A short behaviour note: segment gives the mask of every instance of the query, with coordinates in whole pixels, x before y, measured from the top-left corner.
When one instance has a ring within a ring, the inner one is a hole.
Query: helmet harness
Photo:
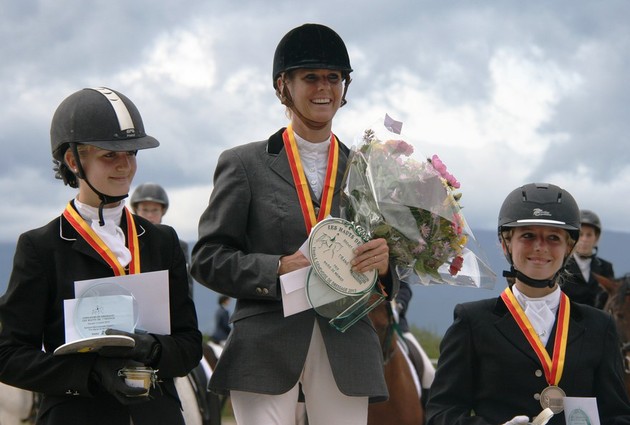
[[[525,185],[511,192],[503,203],[499,216],[498,234],[500,241],[505,247],[505,255],[510,265],[510,271],[503,271],[503,276],[509,278],[515,278],[530,286],[538,288],[553,287],[558,277],[563,270],[579,237],[579,210],[573,197],[566,191],[552,184],[539,183]],[[561,228],[567,231],[574,241],[570,251],[564,257],[562,266],[549,279],[535,279],[526,275],[514,267],[513,261],[508,242],[502,232],[514,227],[519,227],[528,225],[541,225]]]
[[[107,204],[118,202],[126,198],[128,194],[115,196],[104,193],[96,188],[89,180],[82,165],[78,148],[80,144],[92,145],[102,149],[119,152],[130,152],[159,146],[159,142],[151,136],[146,135],[141,117],[133,102],[120,93],[105,87],[87,88],[74,93],[65,99],[56,110],[51,125],[51,145],[57,178],[63,179],[65,183],[75,187],[77,178],[83,180],[98,197],[101,202],[98,207],[99,225],[104,226],[103,208]],[[63,157],[68,148],[75,159],[77,166],[76,171],[68,168]]]
[[[276,90],[276,94],[280,101],[301,119],[309,129],[320,130],[326,126],[329,122],[321,122],[310,119],[304,116],[295,105],[287,87],[287,71],[301,68],[312,69],[328,69],[341,71],[345,82],[340,107],[344,106],[347,102],[345,98],[349,86],[351,82],[350,73],[352,71],[346,46],[340,36],[330,28],[319,24],[305,24],[288,32],[279,43],[274,54],[273,69],[273,86]],[[277,86],[277,78],[282,78],[282,89]]]

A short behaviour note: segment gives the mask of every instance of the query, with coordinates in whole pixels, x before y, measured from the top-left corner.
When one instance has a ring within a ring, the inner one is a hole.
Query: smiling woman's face
[[[122,152],[118,152],[110,151],[87,145],[83,145],[79,147],[79,153],[83,169],[89,182],[99,191],[110,196],[121,196],[129,193],[130,188],[137,169],[136,156],[136,151]],[[98,196],[83,180],[79,180],[79,201],[95,207],[100,204],[100,200]],[[74,157],[68,149],[65,158],[67,163],[71,169],[76,169],[77,165]]]
[[[569,238],[568,232],[560,228],[547,226],[525,226],[525,227],[514,227],[508,246],[511,253],[513,262],[515,269],[533,279],[542,280],[552,278],[558,270],[562,267],[565,257],[570,253]]]
[[[344,83],[343,77],[341,71],[326,69],[297,69],[288,73],[287,78],[278,80],[278,85],[286,84],[288,90],[295,108],[306,118],[313,121],[324,123],[332,123],[332,120],[340,107],[343,95]],[[293,124],[296,129],[301,127],[300,117],[293,113],[292,120]]]

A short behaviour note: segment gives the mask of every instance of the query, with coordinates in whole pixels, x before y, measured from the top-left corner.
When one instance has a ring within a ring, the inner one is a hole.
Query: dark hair
[[[229,297],[224,295],[220,295],[218,299],[218,304],[221,305],[225,302],[226,302],[231,298]]]

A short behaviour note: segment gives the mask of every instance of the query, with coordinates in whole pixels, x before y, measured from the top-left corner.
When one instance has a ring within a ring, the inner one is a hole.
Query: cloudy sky
[[[107,86],[127,94],[141,110],[147,132],[162,142],[160,148],[139,153],[136,185],[150,180],[164,185],[172,202],[165,220],[187,240],[196,240],[198,219],[207,202],[218,153],[229,147],[266,137],[287,123],[284,110],[274,95],[271,82],[272,57],[278,41],[288,30],[307,21],[331,25],[346,41],[354,70],[346,107],[339,111],[332,130],[347,144],[386,113],[404,122],[403,133],[416,149],[429,156],[437,152],[462,185],[464,211],[471,228],[493,229],[504,196],[519,184],[535,181],[551,181],[568,189],[582,206],[598,211],[606,228],[629,232],[630,180],[630,83],[627,76],[630,65],[630,3],[625,0],[485,1],[392,0],[385,2],[358,0],[313,1],[197,0],[176,1],[156,0],[0,0],[0,142],[3,150],[0,159],[0,241],[14,241],[21,232],[44,224],[60,213],[75,192],[53,177],[49,136],[50,121],[56,107],[66,96],[84,87]]]

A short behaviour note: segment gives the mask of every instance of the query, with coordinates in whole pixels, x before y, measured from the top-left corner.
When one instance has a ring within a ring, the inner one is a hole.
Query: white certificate
[[[599,415],[596,400],[594,397],[564,397],[564,408],[565,420],[567,425],[600,425]]]
[[[75,309],[80,299],[82,304],[87,300],[81,297],[99,287],[114,286],[122,288],[132,297],[134,307],[134,318],[136,330],[142,330],[153,333],[166,335],[171,333],[170,324],[169,289],[168,270],[160,271],[80,281],[75,282],[75,299],[64,300],[64,314],[66,338],[66,343],[82,338],[82,334],[75,324]],[[107,299],[101,295],[100,299]],[[119,293],[112,296],[121,296]]]

